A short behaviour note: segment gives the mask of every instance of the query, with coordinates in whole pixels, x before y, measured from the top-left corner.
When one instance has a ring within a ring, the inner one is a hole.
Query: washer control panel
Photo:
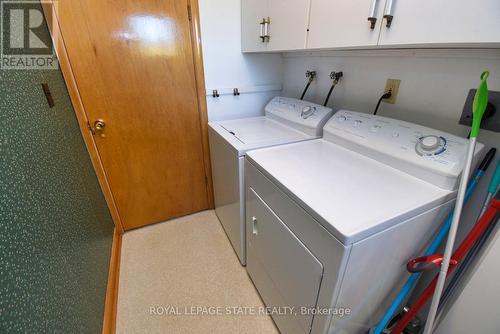
[[[450,190],[456,187],[456,181],[462,170],[469,140],[448,133],[404,121],[379,116],[344,110],[339,110],[324,127],[324,138],[345,147],[363,154],[423,179]],[[483,149],[483,144],[478,144],[476,154]]]
[[[441,136],[431,135],[426,135],[419,138],[415,146],[415,149],[418,154],[422,156],[426,155],[428,156],[443,154],[446,150],[447,141],[445,137]]]
[[[311,102],[285,97],[278,96],[272,99],[265,108],[266,116],[281,122],[314,136],[321,136],[323,127],[333,113],[332,109]]]

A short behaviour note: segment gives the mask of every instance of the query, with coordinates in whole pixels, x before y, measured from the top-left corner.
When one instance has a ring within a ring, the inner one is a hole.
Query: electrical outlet
[[[382,100],[387,103],[394,104],[396,101],[397,96],[401,80],[397,79],[387,79],[386,85],[385,87],[384,94],[390,91],[391,91],[391,97],[387,99]]]

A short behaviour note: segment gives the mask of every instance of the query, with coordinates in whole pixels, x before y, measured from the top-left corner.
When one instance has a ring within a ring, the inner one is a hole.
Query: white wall
[[[497,260],[500,253],[500,235],[497,234],[482,260],[476,267],[474,272],[467,284],[453,306],[443,320],[438,326],[435,332],[437,334],[478,333],[498,333],[500,326],[500,319],[498,316],[498,300],[500,296],[500,284],[497,283],[500,276],[500,261]]]
[[[315,70],[319,73],[306,98],[316,102],[323,102],[331,83],[329,76],[330,71],[344,71],[344,77],[336,89],[330,103],[335,109],[344,108],[371,113],[385,86],[386,78],[402,79],[396,105],[382,104],[380,111],[381,115],[403,119],[438,128],[459,134],[466,134],[466,129],[458,124],[464,101],[469,89],[477,86],[481,72],[485,69],[491,70],[489,82],[490,90],[500,90],[500,50],[372,50],[370,51],[348,51],[305,53],[289,53],[284,55],[284,95],[296,96],[300,94],[304,84],[304,72],[308,69]]]
[[[240,0],[199,0],[203,53],[204,59],[206,89],[236,88],[275,84],[281,85],[282,79],[282,58],[280,54],[241,54],[241,17]],[[280,93],[276,92],[268,92],[245,94],[235,97],[231,95],[223,95],[219,98],[207,97],[209,121],[261,115],[265,104],[274,96]]]

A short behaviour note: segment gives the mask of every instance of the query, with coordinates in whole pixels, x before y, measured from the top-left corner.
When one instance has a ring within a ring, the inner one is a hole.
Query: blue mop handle
[[[372,334],[380,334],[385,328],[406,297],[411,291],[421,274],[422,273],[412,273],[389,308],[384,315],[384,316],[375,329]],[[467,188],[464,199],[464,203],[468,201],[473,193],[480,179],[484,174],[496,152],[496,149],[491,149],[486,155],[478,169],[474,175]],[[453,210],[449,215],[433,241],[428,248],[424,255],[427,256],[434,254],[437,250],[439,246],[448,233],[453,219]]]
[[[497,163],[495,172],[491,181],[488,189],[488,193],[495,194],[497,191],[499,187],[500,183],[500,159]]]
[[[496,169],[493,175],[488,188],[488,192],[482,208],[480,212],[479,216],[482,216],[487,210],[489,206],[489,204],[496,192],[499,187],[500,183],[500,159],[497,163]]]

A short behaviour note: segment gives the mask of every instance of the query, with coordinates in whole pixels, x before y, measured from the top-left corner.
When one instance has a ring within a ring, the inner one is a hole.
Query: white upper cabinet
[[[268,11],[268,0],[241,0],[241,18],[242,52],[261,52],[267,50],[267,41],[265,41],[263,37],[264,31],[264,27],[263,20],[267,17]]]
[[[371,47],[478,47],[500,47],[500,0],[242,0],[242,50],[250,52],[269,51],[285,51],[307,49],[362,48]]]
[[[393,17],[390,27],[386,27],[386,20],[384,20],[380,36],[379,45],[392,46],[404,45],[447,46],[483,46],[487,43],[500,43],[500,0],[387,0],[384,13]]]
[[[382,21],[382,14],[384,7],[384,0],[311,0],[309,32],[307,44],[307,48],[357,47],[377,45]]]
[[[271,51],[280,51],[304,49],[306,45],[307,28],[308,22],[309,0],[241,0],[242,16],[242,52],[248,52]]]
[[[268,0],[268,10],[270,20],[269,27],[269,41],[268,50],[275,51],[305,49],[306,43],[308,20],[309,0]]]

